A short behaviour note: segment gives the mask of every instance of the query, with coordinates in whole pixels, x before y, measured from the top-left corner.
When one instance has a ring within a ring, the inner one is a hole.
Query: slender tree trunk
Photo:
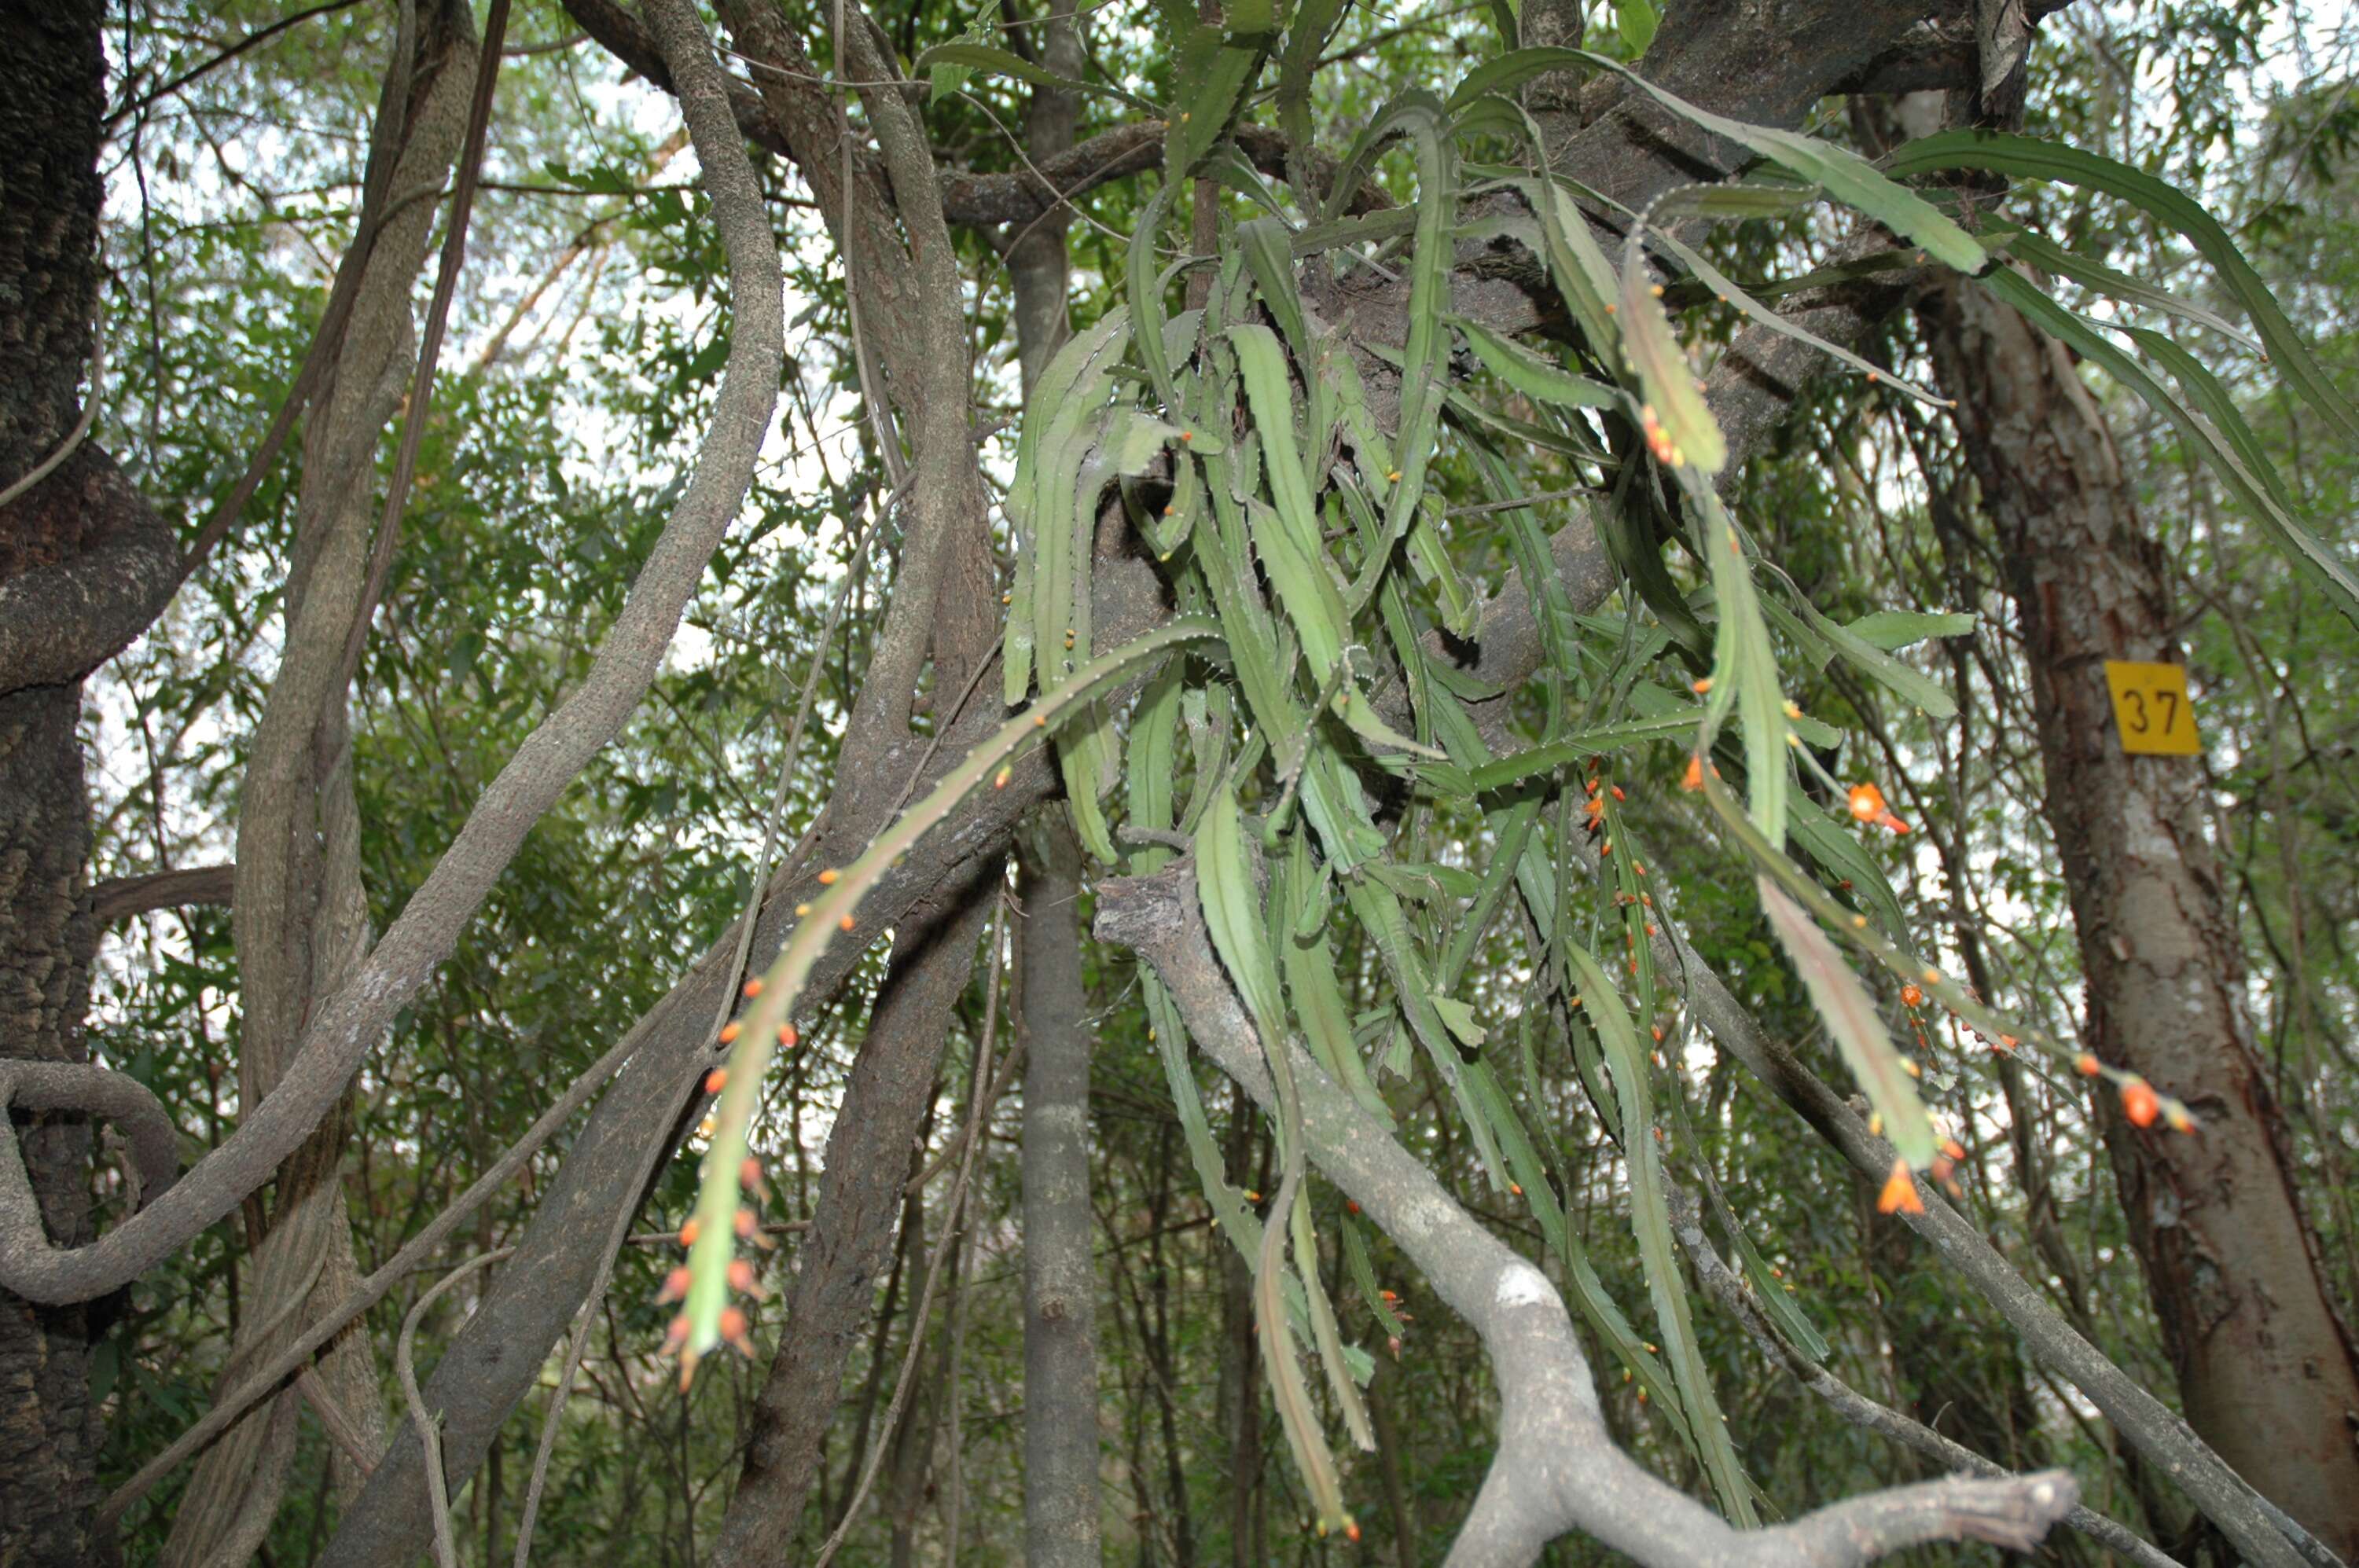
[[[360,279],[353,311],[309,418],[293,561],[288,568],[286,649],[249,754],[240,811],[234,910],[243,1008],[238,1083],[242,1104],[259,1104],[284,1074],[313,1007],[351,975],[369,947],[343,675],[345,648],[364,604],[374,528],[375,454],[415,366],[412,289],[434,235],[433,205],[416,201],[392,212],[376,236],[355,236]],[[332,1114],[278,1170],[269,1225],[251,1260],[259,1309],[243,1322],[220,1383],[230,1389],[310,1327],[309,1312],[270,1308],[307,1298],[325,1308],[342,1299],[359,1279],[341,1182],[346,1118]],[[294,1454],[298,1392],[290,1388],[231,1430],[200,1459],[175,1518],[163,1562],[190,1566],[248,1558],[268,1533]],[[440,186],[460,152],[477,50],[464,5],[422,7],[406,102],[385,101],[378,113],[404,117],[386,192]],[[374,1451],[386,1435],[377,1377],[364,1334],[341,1338],[321,1360],[318,1383]],[[360,1478],[339,1463],[339,1495],[350,1502]]]
[[[1033,837],[1038,848],[1023,879],[1022,1028],[1026,1052],[1022,1157],[1025,1282],[1025,1497],[1027,1559],[1032,1568],[1093,1568],[1101,1561],[1095,1306],[1097,1280],[1093,1255],[1088,1105],[1093,1035],[1086,1024],[1078,915],[1082,852],[1060,809],[1051,807]]]
[[[0,589],[23,590],[0,604],[0,1055],[75,1062],[90,1055],[82,1032],[97,935],[86,882],[90,829],[78,729],[82,677],[147,626],[168,594],[179,554],[168,528],[144,505],[97,444],[85,439],[41,481],[0,509]],[[0,56],[0,487],[15,485],[67,445],[78,421],[99,300],[100,119],[103,105],[103,5],[86,3],[17,9]],[[99,1425],[88,1382],[90,1348],[120,1310],[121,1295],[64,1308],[39,1307],[0,1290],[0,1563],[36,1568],[113,1560],[113,1542],[93,1530]],[[43,1223],[51,1240],[70,1247],[92,1239],[90,1123],[75,1114],[17,1115],[16,1135]]]
[[[1025,1503],[1027,1558],[1032,1568],[1093,1568],[1101,1560],[1098,1459],[1095,1296],[1088,1125],[1091,1035],[1084,1024],[1078,908],[1082,855],[1060,805],[1041,812],[1023,873],[1020,1017],[1026,1060],[1022,1138],[1022,1228],[1025,1261]],[[1060,206],[1018,228],[1008,249],[1021,384],[1027,396],[1068,334],[1069,210]],[[1071,147],[1080,104],[1069,90],[1036,89],[1026,114],[1027,156],[1037,164]],[[1054,0],[1037,37],[1041,64],[1077,79],[1087,69],[1071,0]]]
[[[2107,659],[2180,662],[2167,559],[2136,510],[2132,484],[2102,415],[2064,350],[1983,291],[1961,283],[1930,300],[1923,314],[1941,382],[1955,397],[1966,452],[1997,533],[2021,622],[2045,766],[2047,801],[2077,925],[2087,996],[2087,1048],[2182,1097],[2202,1122],[2196,1136],[2131,1126],[2114,1093],[2099,1092],[2097,1111],[2190,1422],[2231,1465],[2347,1559],[2359,1555],[2359,1358],[2334,1310],[2301,1209],[2279,1114],[2252,1046],[2240,944],[2203,826],[2208,777],[2201,758],[2125,754],[2103,666]]]

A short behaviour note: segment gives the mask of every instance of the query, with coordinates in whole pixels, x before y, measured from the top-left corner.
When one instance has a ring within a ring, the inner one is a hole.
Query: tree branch
[[[2011,1475],[2005,1467],[1897,1410],[1864,1397],[1788,1341],[1709,1241],[1694,1197],[1674,1185],[1667,1192],[1675,1234],[1706,1290],[1741,1324],[1762,1354],[1854,1425],[1893,1440],[1922,1456],[1952,1470],[1995,1479]],[[2141,1568],[2183,1568],[2180,1564],[2125,1526],[2084,1506],[2076,1506],[2062,1522],[2100,1544],[2119,1552]]]
[[[36,487],[0,508],[0,693],[75,681],[130,643],[156,618],[178,583],[179,557],[173,533],[104,452],[84,441]],[[100,542],[58,552],[61,559],[38,560],[11,573],[12,557],[49,541],[93,538]]]
[[[2140,1452],[2177,1482],[2206,1517],[2217,1524],[2252,1562],[2293,1568],[2305,1558],[2319,1568],[2334,1568],[2339,1560],[2235,1474],[2187,1425],[2071,1326],[1976,1229],[1927,1183],[1919,1183],[1923,1209],[1901,1216],[2008,1319],[2035,1355],[2070,1379]],[[1709,1033],[1862,1172],[1881,1181],[1892,1169],[1897,1154],[1837,1094],[1759,1027],[1669,919],[1654,938],[1658,963],[1687,979],[1690,1005]]]
[[[1439,1295],[1477,1330],[1491,1358],[1501,1399],[1500,1439],[1493,1465],[1448,1562],[1453,1568],[1503,1568],[1532,1563],[1549,1540],[1576,1528],[1645,1564],[1787,1564],[1838,1568],[1929,1541],[1974,1539],[2026,1551],[2077,1503],[2078,1485],[2062,1471],[2000,1481],[1960,1478],[1869,1494],[1767,1530],[1742,1531],[1635,1464],[1607,1433],[1585,1359],[1555,1286],[1466,1213],[1418,1160],[1353,1103],[1296,1042],[1287,1043],[1303,1100],[1303,1137],[1318,1166],[1412,1258]],[[1266,1107],[1275,1103],[1258,1038],[1212,949],[1198,905],[1191,860],[1150,876],[1120,879],[1099,887],[1095,934],[1136,952],[1164,982],[1201,1048]]]
[[[161,909],[198,905],[229,907],[233,900],[235,868],[233,864],[174,869],[108,879],[93,885],[91,890],[93,920],[102,928]]]
[[[136,1171],[139,1206],[143,1208],[162,1195],[179,1177],[179,1132],[156,1095],[133,1078],[88,1062],[0,1061],[0,1116],[12,1108],[34,1112],[77,1113],[111,1122],[126,1139]],[[0,1160],[0,1205],[32,1203],[21,1161],[13,1157]]]

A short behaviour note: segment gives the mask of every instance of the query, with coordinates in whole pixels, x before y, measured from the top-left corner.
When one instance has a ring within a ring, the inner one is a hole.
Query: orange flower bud
[[[705,1093],[715,1094],[722,1093],[728,1079],[728,1070],[724,1067],[716,1067],[708,1073],[704,1083]]]
[[[741,1239],[750,1238],[756,1230],[756,1219],[752,1210],[741,1207],[736,1212],[733,1220],[733,1227],[735,1235]]]
[[[840,879],[841,872],[833,867],[821,870],[816,878],[821,886],[832,886]]]
[[[756,1280],[753,1265],[746,1259],[737,1258],[732,1260],[728,1267],[727,1279],[731,1289],[741,1293],[749,1293],[756,1289]]]
[[[679,1234],[679,1244],[685,1247],[693,1247],[701,1231],[700,1222],[692,1217],[683,1224]]]
[[[682,1265],[669,1271],[664,1283],[656,1299],[655,1304],[661,1306],[683,1299],[691,1284],[691,1271]]]
[[[732,1020],[723,1026],[719,1033],[719,1042],[724,1045],[733,1043],[742,1032],[742,1024],[735,1020]]]
[[[2101,1070],[2101,1063],[2093,1054],[2084,1051],[2078,1056],[2075,1062],[2076,1070],[2083,1076],[2093,1077],[2098,1075]]]
[[[1702,786],[1702,768],[1700,756],[1690,754],[1681,782],[1682,789],[1691,791],[1701,789]]]
[[[1890,1174],[1879,1196],[1877,1207],[1879,1213],[1888,1214],[1897,1212],[1923,1213],[1923,1206],[1905,1160],[1896,1160]]]
[[[759,996],[764,988],[764,980],[759,976],[752,976],[745,981],[742,989],[743,996],[749,999]]]

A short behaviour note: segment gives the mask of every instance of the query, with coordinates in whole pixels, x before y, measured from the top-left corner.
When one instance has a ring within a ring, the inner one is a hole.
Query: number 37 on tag
[[[2131,754],[2199,756],[2201,747],[2188,695],[2185,667],[2177,664],[2106,660],[2104,668],[2124,751]]]

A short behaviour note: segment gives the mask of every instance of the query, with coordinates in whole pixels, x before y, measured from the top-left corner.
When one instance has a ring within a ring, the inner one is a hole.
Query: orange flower
[[[2134,1124],[2140,1127],[2150,1127],[2159,1112],[2159,1098],[2151,1085],[2141,1078],[2132,1080],[2124,1085],[2121,1092],[2124,1112]]]
[[[1878,1213],[1888,1214],[1897,1212],[1923,1213],[1923,1206],[1906,1160],[1897,1159],[1879,1197],[1877,1205]]]
[[[1920,1007],[1923,1001],[1923,994],[1919,986],[1912,983],[1904,985],[1900,994],[1904,1005],[1911,1008]]]
[[[1891,811],[1880,789],[1873,782],[1863,782],[1848,789],[1848,803],[1850,811],[1858,821],[1883,826],[1898,835],[1910,832],[1908,824]]]

